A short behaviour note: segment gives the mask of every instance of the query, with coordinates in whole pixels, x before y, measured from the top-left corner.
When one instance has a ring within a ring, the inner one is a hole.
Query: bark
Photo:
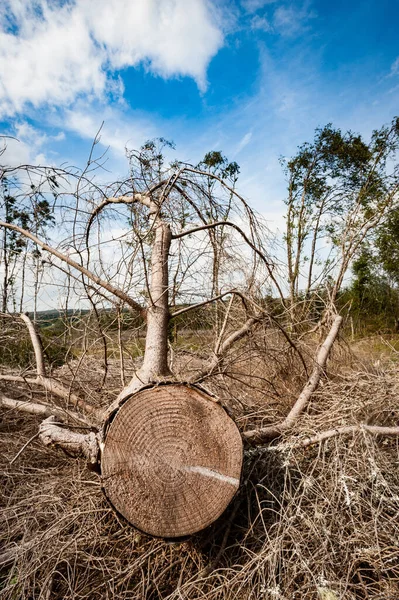
[[[61,449],[68,454],[76,458],[85,458],[89,464],[96,465],[98,461],[99,447],[99,435],[93,432],[86,434],[78,433],[62,427],[62,423],[53,415],[43,421],[39,427],[39,438],[44,445],[49,447]]]
[[[80,414],[48,404],[17,400],[0,395],[0,406],[10,410],[14,410],[18,412],[24,412],[32,415],[44,417],[55,416],[59,417],[61,419],[67,416],[83,424],[87,424],[85,417]]]
[[[115,401],[105,412],[106,417],[114,411],[125,398],[136,392],[149,383],[164,380],[171,376],[168,361],[168,325],[170,320],[168,287],[169,281],[168,265],[170,246],[172,237],[169,225],[163,222],[159,216],[157,206],[151,209],[155,222],[155,239],[153,245],[151,259],[151,276],[149,288],[149,305],[147,311],[147,327],[144,358],[142,366],[132,380],[121,392]]]
[[[162,377],[170,375],[167,358],[168,354],[168,325],[170,316],[168,298],[168,263],[171,238],[170,226],[160,221],[155,230],[155,239],[152,251],[151,264],[150,304],[147,310],[147,331],[143,366],[140,371],[143,378],[149,381],[160,376]]]

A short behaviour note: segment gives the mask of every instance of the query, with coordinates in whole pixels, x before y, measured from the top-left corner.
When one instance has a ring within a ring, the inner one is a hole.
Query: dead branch
[[[239,296],[243,299],[243,295],[239,292],[235,290],[229,290],[219,295],[199,303],[194,304],[183,308],[171,313],[170,318],[171,319],[190,311],[201,307],[206,305],[217,301],[223,298],[227,295],[234,294]]]
[[[25,323],[28,329],[34,351],[35,355],[37,375],[46,377],[46,373],[44,361],[42,344],[39,336],[36,330],[35,326],[29,317],[25,314],[21,314],[20,317]]]
[[[241,236],[248,245],[261,259],[270,270],[273,266],[267,259],[264,254],[260,250],[248,237],[245,233],[239,226],[232,222],[228,221],[217,221],[215,222],[195,227],[177,234],[173,234],[172,237],[173,240],[181,238],[195,233],[200,231],[212,229],[221,226],[228,226],[236,230]]]
[[[96,465],[98,459],[99,445],[98,434],[91,432],[87,434],[78,433],[62,427],[62,423],[54,416],[50,416],[41,423],[39,427],[39,438],[44,445],[54,448],[60,448],[69,455],[78,458],[85,458],[89,464]]]
[[[219,347],[218,353],[214,355],[210,362],[204,369],[191,378],[191,382],[199,382],[212,373],[230,348],[238,341],[250,333],[255,325],[259,322],[259,317],[257,314],[256,316],[248,318],[242,327],[232,333]]]
[[[323,442],[325,440],[333,437],[361,432],[366,432],[372,435],[379,436],[389,436],[394,437],[399,436],[399,426],[394,427],[362,424],[343,426],[324,431],[307,438],[300,440],[292,445],[296,446],[307,447],[311,445]]]
[[[13,230],[30,239],[44,250],[55,256],[60,260],[66,263],[73,268],[77,270],[83,275],[112,294],[113,294],[128,305],[133,308],[145,319],[147,314],[145,308],[135,301],[127,294],[106,281],[97,276],[86,268],[58,250],[50,246],[28,231],[14,224],[0,221],[0,227],[5,227]]]
[[[80,423],[88,424],[87,420],[83,415],[48,404],[17,400],[0,395],[0,406],[7,409],[25,413],[46,418],[50,416],[55,416],[61,419],[67,416]]]
[[[308,404],[311,397],[318,385],[325,368],[327,360],[334,342],[337,336],[343,320],[342,316],[336,316],[330,331],[318,352],[315,361],[315,366],[310,377],[302,391],[288,415],[281,423],[263,428],[251,430],[243,433],[244,439],[255,442],[261,442],[279,437],[284,432],[291,429]]]

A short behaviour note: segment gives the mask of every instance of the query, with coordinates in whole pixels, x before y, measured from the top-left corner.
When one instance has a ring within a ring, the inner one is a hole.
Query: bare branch
[[[196,304],[185,307],[176,311],[170,315],[170,319],[171,319],[190,311],[201,307],[219,300],[228,295],[233,294],[240,296],[244,300],[243,294],[235,290],[230,290],[212,298]]]
[[[237,231],[252,250],[259,256],[266,267],[270,277],[271,278],[279,293],[283,305],[285,306],[284,296],[280,286],[273,273],[274,265],[268,261],[263,252],[254,244],[240,227],[234,223],[229,221],[217,221],[212,223],[203,225],[181,232],[182,233],[172,235],[172,240],[181,238],[200,231],[212,229],[221,226],[229,226]]]
[[[243,433],[243,437],[249,441],[261,442],[269,439],[273,439],[279,436],[285,431],[291,429],[308,404],[311,396],[318,386],[321,376],[324,372],[325,366],[333,344],[337,336],[343,320],[342,316],[336,316],[328,335],[319,350],[316,357],[314,369],[309,379],[291,410],[285,419],[279,424],[248,431]]]
[[[327,439],[338,436],[359,432],[366,432],[372,435],[379,436],[379,435],[386,436],[390,436],[394,437],[399,436],[399,427],[378,426],[363,424],[353,425],[343,426],[321,432],[310,437],[298,441],[295,445],[306,447],[318,443],[320,443]]]
[[[84,423],[86,425],[89,423],[83,415],[69,411],[65,409],[47,404],[37,403],[34,402],[17,400],[0,395],[0,406],[7,409],[43,417],[55,416],[59,418],[64,418],[67,416],[78,422]]]
[[[46,446],[61,449],[69,455],[76,457],[85,458],[89,463],[93,465],[97,464],[98,459],[99,447],[98,436],[93,431],[87,434],[77,433],[59,426],[63,424],[58,422],[55,416],[50,416],[41,423],[39,429],[39,436],[42,443]]]
[[[41,340],[36,330],[35,326],[27,314],[21,314],[20,317],[25,323],[28,329],[32,343],[35,355],[36,363],[37,375],[45,377],[46,373],[43,354],[43,350]]]
[[[0,227],[5,227],[13,230],[30,239],[44,250],[55,256],[62,261],[74,268],[94,282],[113,294],[128,305],[133,308],[145,319],[146,317],[146,310],[139,303],[135,301],[127,294],[91,272],[86,268],[58,250],[45,243],[30,232],[16,225],[0,221]]]
[[[182,232],[177,234],[173,234],[172,237],[173,240],[181,238],[195,233],[204,230],[212,229],[221,226],[228,226],[233,228],[242,236],[245,241],[251,248],[262,260],[268,267],[272,267],[273,265],[267,261],[265,256],[251,241],[245,233],[239,226],[232,222],[228,221],[218,221],[211,223],[202,225]]]
[[[199,373],[192,377],[191,382],[197,382],[212,374],[212,373],[229,349],[238,341],[247,335],[251,332],[255,324],[259,322],[259,316],[257,316],[248,318],[241,328],[235,331],[220,345],[218,354],[215,354],[209,364]]]

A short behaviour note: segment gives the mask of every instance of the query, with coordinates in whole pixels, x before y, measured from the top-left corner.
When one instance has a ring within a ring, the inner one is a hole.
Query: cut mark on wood
[[[207,477],[211,477],[230,484],[238,488],[240,482],[239,479],[224,475],[216,471],[209,468],[198,466],[187,466],[183,469],[188,472],[192,472],[200,474]]]

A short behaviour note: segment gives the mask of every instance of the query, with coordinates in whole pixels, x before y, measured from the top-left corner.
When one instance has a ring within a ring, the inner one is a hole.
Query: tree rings
[[[131,396],[120,408],[113,419],[106,434],[101,460],[102,480],[105,493],[114,508],[136,527],[145,532],[157,536],[169,538],[184,536],[202,530],[216,520],[225,510],[239,487],[242,464],[242,439],[237,427],[221,406],[203,392],[191,387],[172,384],[145,389]]]

